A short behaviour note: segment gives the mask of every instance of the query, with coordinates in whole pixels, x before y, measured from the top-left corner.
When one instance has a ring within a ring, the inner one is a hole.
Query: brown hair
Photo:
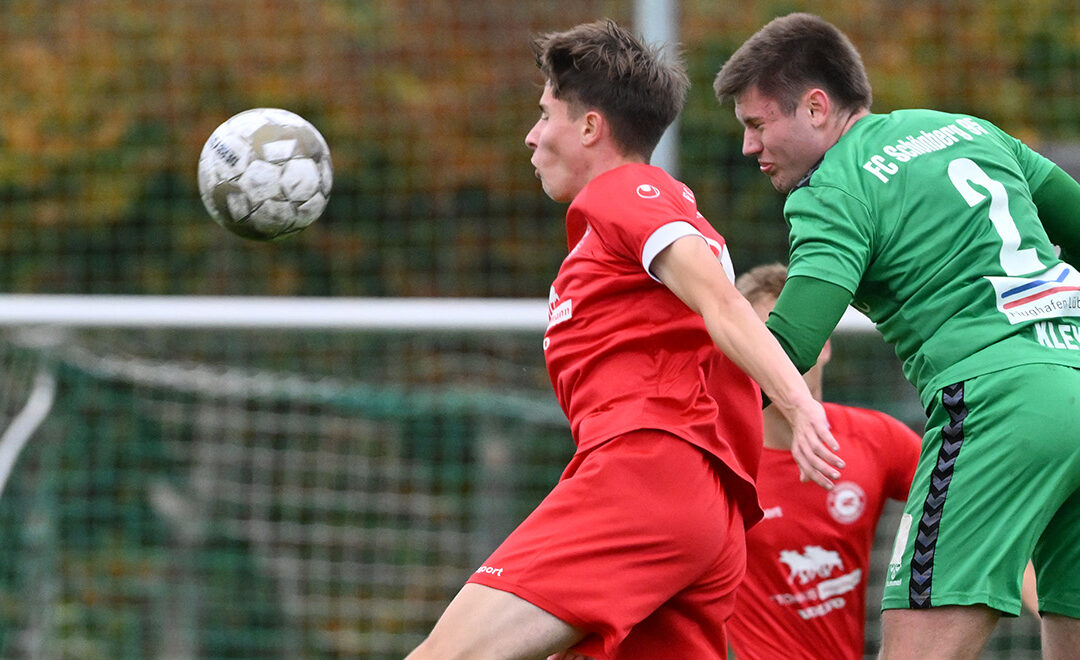
[[[773,263],[757,266],[739,275],[735,281],[735,287],[752,305],[766,297],[773,298],[778,298],[787,278],[787,267],[780,263]]]
[[[675,119],[683,107],[690,83],[681,57],[644,44],[630,32],[609,19],[577,26],[567,31],[548,33],[535,38],[532,45],[540,71],[545,75],[555,97],[568,103],[575,114],[591,109],[600,111],[611,124],[614,137],[624,152],[649,158],[666,129]]]
[[[793,113],[802,94],[812,87],[821,87],[844,109],[851,111],[870,108],[872,100],[872,90],[859,52],[844,33],[820,17],[806,13],[795,13],[772,20],[740,46],[720,70],[714,82],[714,90],[719,101],[724,103],[755,87],[765,96],[777,102],[785,115]]]

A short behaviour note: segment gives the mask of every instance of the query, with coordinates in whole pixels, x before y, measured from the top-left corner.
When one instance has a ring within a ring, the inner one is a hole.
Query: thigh
[[[919,464],[897,536],[887,578],[882,607],[920,609],[944,605],[985,605],[1009,614],[1019,614],[1022,573],[1038,539],[1074,486],[1080,453],[1080,407],[1074,394],[1080,391],[1080,370],[1043,364],[1016,367],[974,378],[943,390],[931,409]]]
[[[1062,660],[1073,659],[1077,657],[1077,650],[1080,646],[1080,619],[1073,617],[1067,617],[1054,614],[1047,614],[1041,618],[1042,646],[1044,660]]]
[[[426,640],[408,656],[407,660],[445,660],[453,658],[485,659],[542,657],[565,649],[583,637],[583,633],[542,609],[510,593],[475,584],[466,584],[447,608]]]
[[[1000,616],[998,612],[983,606],[946,606],[923,610],[890,610],[882,613],[882,642],[879,660],[921,660],[929,658],[949,658],[953,660],[976,660],[988,640]]]
[[[1080,620],[1080,530],[1080,489],[1077,489],[1059,508],[1038,541],[1032,558],[1036,574],[1036,589],[1038,596],[1040,613],[1055,614]],[[1080,464],[1074,469],[1080,475]]]
[[[692,658],[696,660],[722,660],[727,658],[726,622],[734,613],[737,586],[741,581],[746,560],[745,542],[735,542],[745,534],[741,515],[734,504],[729,518],[730,527],[726,537],[733,540],[724,544],[722,554],[716,558],[715,564],[698,579],[659,607],[643,621],[635,625],[623,642],[618,646],[615,658],[619,660],[654,660],[658,658]]]
[[[732,592],[745,568],[745,549],[741,518],[724,491],[724,486],[709,457],[690,444],[663,432],[639,431],[615,439],[576,459],[554,490],[469,580],[514,594],[547,611],[572,626],[591,633],[575,650],[594,657],[609,657],[635,626],[715,568],[723,557]],[[732,532],[733,518],[738,520],[737,535]]]

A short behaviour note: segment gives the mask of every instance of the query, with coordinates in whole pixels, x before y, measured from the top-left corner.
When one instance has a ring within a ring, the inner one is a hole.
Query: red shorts
[[[512,593],[589,633],[573,650],[600,659],[672,658],[719,659],[728,657],[723,625],[733,612],[735,590],[743,577],[746,560],[744,521],[733,498],[729,498],[712,458],[693,445],[660,431],[644,430],[628,433],[573,458],[556,487],[468,581]]]

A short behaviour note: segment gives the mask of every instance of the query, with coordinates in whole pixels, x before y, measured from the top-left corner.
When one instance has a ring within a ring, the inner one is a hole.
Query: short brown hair
[[[573,111],[582,112],[592,108],[600,111],[611,124],[614,138],[624,152],[649,158],[666,129],[677,117],[685,102],[690,83],[681,57],[676,53],[665,53],[663,49],[646,46],[630,32],[609,19],[577,26],[567,31],[543,34],[535,38],[532,45],[538,67],[546,77],[555,97],[568,103]]]
[[[714,82],[714,90],[720,103],[724,103],[755,87],[765,96],[776,101],[785,115],[793,113],[802,94],[812,87],[822,87],[842,108],[852,111],[869,108],[872,102],[872,89],[859,52],[844,33],[820,17],[806,13],[795,13],[772,20],[740,46],[720,70]]]
[[[753,305],[764,298],[778,298],[787,278],[787,267],[780,263],[772,263],[754,267],[738,276],[735,281],[736,289]]]

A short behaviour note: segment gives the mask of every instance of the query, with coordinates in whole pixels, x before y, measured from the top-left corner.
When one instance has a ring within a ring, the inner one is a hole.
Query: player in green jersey
[[[859,54],[845,35],[824,20],[810,14],[794,14],[771,21],[737,50],[719,72],[714,88],[722,104],[731,99],[744,130],[743,150],[787,197],[784,213],[790,228],[789,279],[767,324],[799,368],[809,369],[849,302],[866,314],[894,347],[929,414],[921,457],[896,541],[884,596],[882,658],[975,658],[1001,616],[1020,613],[1022,573],[1030,556],[1038,577],[1044,658],[1074,657],[1080,641],[1080,276],[1071,264],[1080,263],[1080,185],[1056,165],[981,118],[924,110],[870,113],[872,90]],[[797,453],[804,476],[828,487],[828,451],[809,445]]]

